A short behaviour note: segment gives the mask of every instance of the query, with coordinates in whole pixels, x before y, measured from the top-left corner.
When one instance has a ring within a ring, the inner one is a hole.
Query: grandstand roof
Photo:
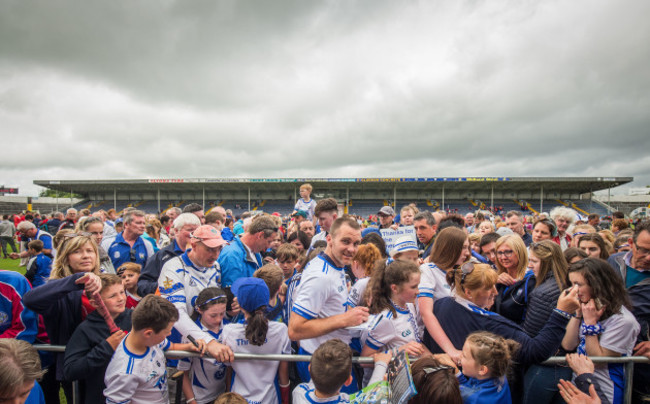
[[[397,178],[187,178],[165,179],[81,180],[34,180],[34,184],[54,190],[77,193],[86,196],[90,194],[114,189],[118,192],[193,191],[199,189],[219,191],[238,190],[245,186],[258,190],[292,191],[301,184],[308,182],[320,191],[349,189],[354,190],[370,189],[377,190],[420,190],[440,189],[444,184],[445,190],[461,192],[492,189],[504,192],[515,191],[536,191],[543,187],[545,191],[580,193],[587,193],[616,187],[633,181],[633,177],[420,177],[406,178]]]

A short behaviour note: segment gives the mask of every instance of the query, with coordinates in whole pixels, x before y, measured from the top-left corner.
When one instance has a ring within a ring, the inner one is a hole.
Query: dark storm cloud
[[[634,176],[638,185],[650,184],[649,146],[650,30],[645,20],[650,4],[645,1],[584,1],[569,2],[381,2],[295,2],[183,1],[141,2],[4,1],[0,15],[0,124],[6,156],[0,164],[7,185],[20,185],[22,190],[36,192],[32,179],[70,179],[155,177],[392,176]]]

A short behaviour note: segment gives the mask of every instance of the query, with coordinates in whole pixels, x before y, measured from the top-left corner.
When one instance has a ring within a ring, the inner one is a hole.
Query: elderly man
[[[326,238],[332,224],[338,217],[338,202],[333,198],[327,198],[319,201],[316,205],[314,214],[317,219],[321,229],[320,232],[312,237],[310,251],[313,247],[314,243],[320,240],[326,241]]]
[[[43,242],[43,253],[51,258],[54,258],[54,254],[52,244],[52,236],[48,233],[42,230],[37,229],[35,225],[28,221],[23,221],[18,224],[17,229],[18,233],[25,237],[22,239],[27,243],[34,240],[39,240]],[[23,251],[19,253],[11,253],[10,258],[14,259],[23,258],[27,258],[29,255],[28,251]]]
[[[69,208],[66,212],[66,215],[64,220],[61,224],[58,229],[58,231],[65,229],[70,229],[74,230],[77,216],[77,210],[73,208]]]
[[[437,229],[437,222],[435,217],[429,211],[422,211],[414,216],[414,226],[418,243],[418,247],[421,252],[421,258],[427,258],[430,254],[434,242]]]
[[[550,216],[557,226],[557,235],[553,239],[553,241],[560,245],[563,251],[571,245],[571,236],[566,232],[569,227],[575,220],[577,216],[577,212],[573,209],[562,206],[558,206],[550,211]]]
[[[394,222],[395,213],[391,206],[383,206],[377,213],[379,219],[380,229],[390,229]]]
[[[134,262],[144,267],[149,259],[153,257],[154,253],[152,245],[141,237],[145,230],[145,212],[138,210],[132,210],[124,215],[124,230],[118,234],[106,250],[113,264],[114,268],[119,268],[124,262]]]
[[[327,239],[327,246],[324,253],[310,261],[303,272],[301,281],[296,291],[289,323],[289,336],[291,340],[301,341],[299,353],[309,355],[315,351],[322,343],[337,337],[349,345],[352,337],[346,327],[359,325],[368,319],[368,308],[359,306],[345,310],[348,293],[344,267],[350,265],[361,241],[361,230],[356,220],[348,217],[337,218],[332,224]],[[298,364],[299,373],[303,381],[310,381],[307,362]],[[352,389],[356,389],[356,384],[352,383]]]
[[[646,220],[638,224],[635,228],[634,235],[627,240],[632,247],[630,251],[618,253],[610,256],[608,260],[609,264],[621,274],[627,288],[629,288],[641,282],[650,278],[650,220]]]
[[[173,327],[184,337],[191,335],[197,339],[202,339],[208,343],[208,352],[220,362],[231,361],[233,357],[232,351],[226,346],[221,344],[209,333],[201,329],[190,317],[195,311],[194,303],[201,290],[210,287],[221,287],[219,266],[216,261],[220,254],[222,248],[226,243],[221,237],[220,232],[208,225],[201,225],[189,235],[192,248],[187,250],[181,255],[170,259],[163,266],[158,283],[160,295],[175,305],[179,313],[179,318]]]
[[[474,213],[470,212],[466,214],[464,218],[465,222],[465,226],[467,230],[468,234],[474,232],[475,226],[475,217]]]
[[[161,271],[165,263],[172,258],[182,255],[190,244],[190,234],[196,230],[201,224],[199,218],[195,215],[191,213],[183,213],[177,217],[173,224],[175,232],[175,236],[171,243],[157,252],[147,263],[140,275],[138,282],[138,295],[143,296],[150,293],[154,293],[157,287]]]
[[[512,210],[506,213],[506,224],[511,231],[521,237],[527,247],[532,243],[532,236],[525,231],[524,224],[524,220],[523,215],[520,211]]]
[[[264,215],[260,215],[252,220],[252,222],[244,234],[234,239],[228,246],[224,247],[223,251],[218,260],[222,270],[222,283],[225,288],[229,289],[236,279],[243,277],[252,277],[254,272],[264,264],[260,253],[266,250],[275,239],[278,229],[274,221],[271,217]]]

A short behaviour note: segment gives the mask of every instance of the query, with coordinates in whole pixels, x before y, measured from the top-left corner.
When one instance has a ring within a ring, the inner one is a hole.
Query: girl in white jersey
[[[231,290],[236,297],[246,320],[244,324],[240,323],[227,324],[223,329],[222,336],[223,343],[229,346],[236,353],[269,354],[289,354],[291,349],[286,324],[278,322],[269,322],[265,315],[266,307],[270,301],[269,290],[264,281],[258,278],[239,278],[233,284]],[[289,403],[289,387],[288,362],[264,361],[239,361],[235,360],[231,365],[234,371],[232,382],[231,391],[242,395],[250,403],[273,404],[279,403],[278,395],[276,391],[275,382],[277,374],[283,404]]]
[[[461,352],[455,348],[441,327],[433,311],[434,302],[439,299],[450,296],[450,287],[446,280],[446,275],[448,271],[461,264],[470,257],[468,236],[463,230],[455,227],[449,227],[444,229],[437,235],[427,263],[420,265],[421,277],[417,302],[419,315],[426,330],[453,360],[457,363],[460,359]]]
[[[226,372],[226,365],[211,358],[190,357],[179,360],[178,369],[184,371],[183,380],[183,392],[188,403],[194,402],[200,404],[213,403],[216,398],[226,390],[225,376]],[[222,324],[226,311],[227,296],[221,288],[209,287],[200,292],[195,303],[195,310],[191,317],[201,330],[208,333],[217,340],[221,341]]]
[[[362,350],[361,356],[370,356],[379,351],[395,349],[406,350],[409,355],[419,357],[428,352],[427,348],[422,344],[413,304],[418,292],[418,285],[420,281],[420,272],[417,266],[412,261],[398,260],[386,265],[382,264],[375,267],[371,282],[371,302],[369,308],[370,314],[376,316],[369,320],[369,327]]]

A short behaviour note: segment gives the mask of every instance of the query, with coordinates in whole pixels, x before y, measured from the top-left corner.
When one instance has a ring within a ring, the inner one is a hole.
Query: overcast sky
[[[36,195],[41,189],[32,180],[213,177],[583,176],[634,176],[634,187],[650,183],[650,0],[440,1],[235,1],[116,1],[0,0],[0,185],[19,186],[22,195]]]

